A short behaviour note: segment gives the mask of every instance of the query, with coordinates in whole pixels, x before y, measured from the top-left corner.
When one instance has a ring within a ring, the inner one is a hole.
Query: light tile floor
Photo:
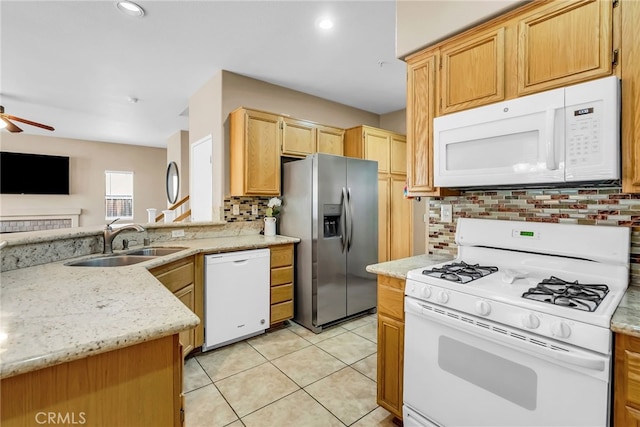
[[[218,426],[243,427],[316,427],[370,426],[393,427],[393,415],[376,404],[376,377],[377,323],[376,315],[368,315],[338,325],[316,334],[293,322],[272,332],[189,358],[185,362],[184,379],[186,427],[213,427]]]

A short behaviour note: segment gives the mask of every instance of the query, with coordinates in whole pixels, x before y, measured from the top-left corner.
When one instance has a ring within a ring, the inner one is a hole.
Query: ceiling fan
[[[4,107],[0,105],[0,128],[6,128],[9,132],[16,133],[24,131],[12,122],[12,120],[51,131],[55,130],[53,127],[32,121],[22,118],[6,114],[5,113]]]

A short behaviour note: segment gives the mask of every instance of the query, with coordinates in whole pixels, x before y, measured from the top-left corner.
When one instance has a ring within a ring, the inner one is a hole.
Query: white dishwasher
[[[205,351],[262,333],[269,327],[270,301],[270,249],[260,249],[220,254],[209,255],[205,256],[204,311],[205,323],[204,321],[205,335],[202,350]]]

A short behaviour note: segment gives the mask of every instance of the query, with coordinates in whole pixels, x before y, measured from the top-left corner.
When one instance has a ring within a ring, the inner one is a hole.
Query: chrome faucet
[[[121,218],[118,218],[106,225],[103,231],[104,246],[103,247],[103,254],[113,254],[113,249],[112,244],[115,237],[121,232],[127,230],[136,230],[140,232],[145,231],[143,227],[137,224],[128,224],[123,226],[115,230],[110,226]]]

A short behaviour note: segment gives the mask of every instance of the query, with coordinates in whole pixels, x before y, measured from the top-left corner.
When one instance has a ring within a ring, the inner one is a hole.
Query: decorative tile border
[[[224,199],[224,219],[228,222],[255,221],[262,220],[266,213],[267,205],[271,197],[257,196],[243,196],[239,197],[233,196]],[[238,204],[240,213],[239,215],[234,215],[232,209],[232,204]],[[252,205],[258,205],[258,214],[253,216],[252,212]]]
[[[72,227],[72,219],[35,219],[31,220],[27,219],[22,219],[20,220],[4,220],[0,221],[0,233],[7,233],[20,232],[44,230],[70,228]]]
[[[534,189],[520,190],[474,191],[463,192],[461,195],[441,198],[429,198],[428,203],[429,220],[428,241],[428,254],[456,255],[457,249],[455,242],[455,220],[460,217],[497,219],[502,220],[567,223],[601,226],[621,226],[632,227],[630,266],[632,284],[640,286],[640,194],[621,193],[621,188],[604,188],[598,189],[568,188],[566,189]],[[451,204],[453,209],[453,223],[440,223],[441,204]]]

